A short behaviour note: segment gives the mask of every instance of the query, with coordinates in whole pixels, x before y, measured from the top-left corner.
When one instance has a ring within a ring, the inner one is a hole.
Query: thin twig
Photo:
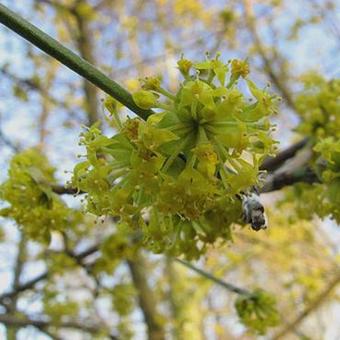
[[[2,130],[2,129],[1,113],[0,115],[0,142],[1,142],[9,148],[14,152],[16,153],[19,152],[21,148],[13,143],[12,141],[5,136]]]
[[[57,326],[63,328],[70,328],[79,329],[86,332],[94,334],[99,333],[103,331],[103,327],[93,326],[88,324],[82,323],[75,321],[55,321],[49,320],[33,319],[26,317],[15,317],[11,315],[4,314],[0,314],[0,322],[8,326],[20,327],[31,326],[29,325],[39,328],[43,328],[53,327]],[[115,335],[110,335],[110,339],[118,339]]]
[[[149,285],[147,281],[148,277],[148,272],[146,266],[147,263],[140,252],[135,259],[127,261],[128,267],[130,271],[133,283],[137,291],[138,297],[139,305],[143,314],[145,322],[147,326],[149,340],[161,340],[165,339],[165,332],[162,324],[160,321],[160,317],[157,308],[158,304],[158,300],[155,294]]]
[[[51,103],[56,106],[62,107],[63,108],[69,111],[71,116],[76,116],[76,112],[68,106],[65,102],[61,101],[54,97],[40,84],[32,79],[28,78],[21,78],[16,75],[12,73],[5,67],[4,67],[0,69],[0,73],[7,77],[7,78],[26,90],[31,91],[38,92],[41,96],[45,98]]]
[[[224,281],[203,270],[198,268],[190,263],[186,261],[179,259],[176,258],[175,261],[181,264],[194,271],[200,275],[210,280],[232,292],[241,295],[251,295],[252,293],[246,289],[240,288]]]
[[[51,188],[53,192],[59,195],[68,194],[68,195],[72,195],[81,194],[82,192],[75,188],[67,187],[60,185],[52,185]]]
[[[49,274],[49,270],[47,270],[44,272],[32,279],[23,284],[19,285],[13,290],[9,292],[1,294],[0,297],[0,303],[4,303],[9,299],[15,296],[21,292],[28,290],[32,288],[38,283],[48,278]],[[90,247],[79,253],[74,255],[76,259],[83,259],[88,256],[91,255],[99,250],[99,245],[94,245]]]
[[[320,305],[324,303],[331,293],[336,287],[340,282],[340,272],[338,272],[336,276],[329,283],[326,287],[318,296],[313,302],[309,304],[304,311],[300,314],[282,330],[272,337],[272,340],[276,340],[280,339],[284,337],[290,332],[294,330],[305,318],[309,316],[311,312],[315,311],[316,309],[320,307]]]
[[[263,187],[259,189],[260,193],[266,193],[276,191],[281,189],[287,186],[290,186],[297,183],[306,183],[311,184],[316,183],[320,183],[320,180],[316,174],[312,171],[310,167],[307,166],[291,171],[288,170],[283,172],[275,173],[269,176],[268,177]]]
[[[245,21],[249,31],[253,38],[255,46],[263,62],[265,71],[266,71],[271,81],[275,84],[276,88],[280,91],[283,97],[290,108],[294,110],[296,109],[294,100],[289,90],[286,86],[282,81],[281,77],[275,71],[271,61],[266,52],[258,32],[256,25],[256,19],[255,15],[253,11],[253,0],[243,0],[245,19]]]
[[[269,157],[265,159],[260,168],[260,170],[266,170],[270,172],[272,172],[277,169],[287,160],[295,156],[297,152],[307,145],[308,141],[308,138],[305,138],[300,141],[292,145],[278,153],[275,157]]]

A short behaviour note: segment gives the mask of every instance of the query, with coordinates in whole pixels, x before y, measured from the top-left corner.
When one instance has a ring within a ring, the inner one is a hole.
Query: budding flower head
[[[134,101],[136,104],[138,106],[143,109],[150,109],[156,105],[157,101],[157,96],[151,92],[145,90],[141,90],[136,92],[132,95]]]
[[[191,68],[193,64],[190,60],[183,58],[183,55],[180,60],[177,63],[178,67],[180,71],[183,75],[183,76],[187,76],[188,75]]]
[[[138,134],[140,122],[141,122],[140,119],[136,118],[134,119],[128,119],[124,124],[122,131],[122,133],[128,137],[131,141],[136,141],[138,138]]]
[[[210,178],[213,176],[216,170],[216,166],[218,162],[218,157],[213,147],[210,143],[202,143],[197,146],[197,147],[193,149],[194,154],[196,155],[199,161],[198,168],[197,166],[198,171],[199,171],[207,177]]]
[[[213,146],[209,143],[202,143],[197,146],[197,147],[193,149],[193,151],[198,158],[199,160],[203,160],[208,161],[215,165],[215,163],[216,165],[218,160],[217,155],[213,148]]]
[[[232,77],[235,79],[237,79],[241,77],[244,78],[246,78],[249,73],[249,66],[247,61],[245,60],[243,60],[233,59],[231,63],[231,69]]]
[[[155,77],[145,77],[144,79],[140,79],[141,86],[143,90],[146,90],[151,92],[157,96],[157,98],[161,95],[162,95],[169,98],[168,99],[172,100],[175,98],[173,94],[169,92],[165,89],[161,87],[162,76],[157,76]],[[161,103],[157,103],[157,107],[160,107]]]
[[[160,88],[161,82],[161,78],[159,77],[145,77],[145,78],[141,80],[142,85],[141,87],[145,90],[158,91]]]

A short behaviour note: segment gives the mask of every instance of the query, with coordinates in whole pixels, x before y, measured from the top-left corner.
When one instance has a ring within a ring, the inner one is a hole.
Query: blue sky
[[[291,65],[297,75],[311,69],[317,70],[329,78],[340,76],[340,56],[339,52],[340,42],[326,30],[316,26],[303,29],[298,43],[293,41],[280,44],[280,51],[291,61]],[[38,100],[33,94],[28,103],[19,103],[14,97],[6,95],[9,84],[8,80],[1,78],[0,85],[0,110],[2,129],[11,140],[20,142],[24,146],[29,146],[37,143],[37,135],[31,132],[41,108]],[[65,179],[64,170],[71,170],[76,160],[75,155],[81,151],[77,146],[78,134],[81,129],[77,126],[66,131],[62,130],[54,132],[49,138],[47,146],[47,153],[54,164],[62,164],[58,169],[58,175],[61,181]],[[33,65],[23,57],[28,45],[15,34],[1,27],[0,32],[0,66],[10,63],[11,69],[21,76],[31,76]],[[44,21],[41,16],[34,16],[30,0],[3,0],[2,3],[28,17],[42,29],[54,37],[56,31],[48,20]],[[0,254],[1,263],[0,270],[1,275],[0,286],[0,293],[8,288],[12,278],[10,265],[14,257],[15,251],[11,245],[1,245]],[[305,14],[302,2],[294,1],[287,1],[289,12],[281,16],[274,24],[282,31],[287,24],[291,20],[291,16],[301,16]],[[0,179],[5,178],[8,161],[12,152],[6,147],[1,146],[1,156]],[[50,129],[59,125],[60,118],[67,114],[59,109],[51,115],[48,124]],[[21,330],[19,339],[46,339],[48,338],[29,330]],[[80,81],[78,77],[66,68],[61,68],[58,77],[62,79]],[[282,126],[292,128],[297,121],[293,116],[287,114],[286,123],[285,118],[281,119]],[[11,235],[14,242],[16,237],[13,226],[9,223],[1,221],[2,224]],[[160,45],[156,42],[151,46],[145,46],[152,49],[151,53],[158,56]],[[27,276],[34,275],[42,268],[36,267],[26,269]],[[330,226],[332,235],[340,238],[339,231]],[[59,92],[55,92],[57,96],[63,96],[62,87]],[[263,38],[267,40],[267,32],[262,31]],[[340,18],[339,10],[334,13],[336,18]],[[230,57],[231,53],[224,50],[224,55]],[[290,139],[286,139],[283,144],[290,144]],[[0,338],[5,336],[0,334]],[[332,339],[331,335],[328,339]]]

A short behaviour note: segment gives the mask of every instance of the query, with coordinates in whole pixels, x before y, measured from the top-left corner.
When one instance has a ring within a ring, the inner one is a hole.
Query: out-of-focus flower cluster
[[[310,73],[302,77],[306,88],[296,97],[296,104],[297,110],[301,118],[301,122],[297,128],[298,132],[309,138],[309,143],[313,149],[313,157],[311,163],[311,167],[317,175],[320,182],[313,185],[299,184],[288,195],[288,199],[295,202],[299,215],[304,218],[312,218],[314,213],[323,218],[329,216],[333,218],[340,224],[340,79],[327,80],[315,73]]]

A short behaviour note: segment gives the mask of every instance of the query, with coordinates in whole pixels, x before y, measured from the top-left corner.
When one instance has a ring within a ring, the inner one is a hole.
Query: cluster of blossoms
[[[7,180],[0,185],[0,199],[7,202],[10,205],[0,210],[0,216],[6,217],[14,219],[28,237],[48,244],[50,240],[50,235],[51,231],[56,230],[60,231],[70,227],[76,222],[81,220],[80,212],[74,211],[66,206],[66,205],[57,195],[52,192],[51,185],[56,183],[54,176],[54,169],[49,163],[46,157],[37,149],[32,148],[24,151],[15,155],[11,161]]]
[[[142,89],[132,95],[135,102],[142,109],[155,109],[146,121],[139,118],[129,118],[123,122],[119,118],[112,98],[108,98],[106,104],[118,129],[118,133],[112,137],[104,136],[96,124],[82,134],[80,143],[86,148],[86,160],[76,165],[70,184],[86,194],[86,210],[98,216],[107,215],[118,217],[120,227],[133,232],[139,232],[146,247],[157,253],[166,252],[172,255],[184,254],[189,258],[197,258],[205,249],[206,245],[220,237],[226,240],[231,238],[231,223],[240,221],[242,207],[237,195],[258,184],[259,166],[264,158],[274,153],[276,143],[269,134],[273,128],[269,119],[276,110],[278,98],[268,92],[267,88],[261,89],[248,79],[249,68],[246,61],[234,60],[224,64],[218,57],[197,63],[182,58],[178,62],[178,67],[184,78],[177,92],[173,94],[164,89],[159,78],[145,78],[142,82]]]
[[[276,303],[275,297],[262,290],[257,290],[252,293],[248,295],[243,295],[239,296],[235,303],[235,307],[242,323],[252,330],[261,335],[265,334],[268,328],[277,326],[280,320],[280,317],[275,307]]]
[[[317,213],[321,218],[330,216],[340,223],[340,80],[336,79],[328,81],[321,76],[316,74],[311,73],[304,76],[305,89],[296,99],[296,104],[297,110],[301,118],[297,131],[309,138],[309,142],[313,147],[313,152],[312,167],[318,178],[321,183],[316,183],[312,186],[307,186],[302,184],[295,187],[291,198],[295,201],[298,206],[298,211],[301,216],[305,218],[312,218],[312,214]],[[311,201],[309,197],[315,198]]]
[[[98,216],[111,216],[118,221],[118,229],[104,240],[100,248],[102,256],[90,267],[94,276],[104,272],[111,273],[123,259],[133,259],[141,245],[156,253],[166,253],[173,256],[184,255],[189,259],[198,258],[205,250],[208,244],[214,243],[217,239],[230,240],[232,223],[243,223],[242,213],[247,212],[244,221],[251,224],[252,211],[258,218],[260,207],[253,203],[250,212],[246,203],[254,202],[254,194],[248,195],[247,202],[239,198],[250,189],[259,184],[259,168],[264,158],[274,154],[276,142],[272,139],[270,118],[276,111],[278,98],[268,92],[268,88],[260,89],[248,79],[249,69],[247,61],[235,60],[225,63],[216,58],[197,63],[183,58],[177,62],[184,79],[175,94],[163,89],[160,78],[144,78],[141,90],[133,94],[134,102],[143,109],[154,109],[147,119],[131,118],[122,121],[118,114],[116,101],[109,97],[105,103],[118,133],[111,137],[104,135],[96,124],[81,134],[80,144],[86,148],[86,159],[75,166],[70,185],[85,194],[86,211]],[[14,156],[10,165],[8,178],[0,187],[0,199],[7,202],[7,206],[0,210],[0,215],[14,219],[28,237],[49,244],[51,232],[68,230],[77,233],[85,222],[83,214],[79,211],[70,209],[52,189],[56,183],[54,169],[43,154],[37,149],[28,149]],[[260,334],[278,323],[275,299],[260,289],[252,293],[243,295],[236,300],[236,309],[241,321],[250,329]],[[45,314],[58,321],[61,315],[78,315],[79,307],[76,301],[55,303],[56,292],[45,286],[43,305]],[[136,292],[130,284],[117,284],[110,292],[116,310],[123,318],[131,313]],[[76,266],[76,261],[63,252],[49,259],[49,268],[54,272],[60,273]]]

